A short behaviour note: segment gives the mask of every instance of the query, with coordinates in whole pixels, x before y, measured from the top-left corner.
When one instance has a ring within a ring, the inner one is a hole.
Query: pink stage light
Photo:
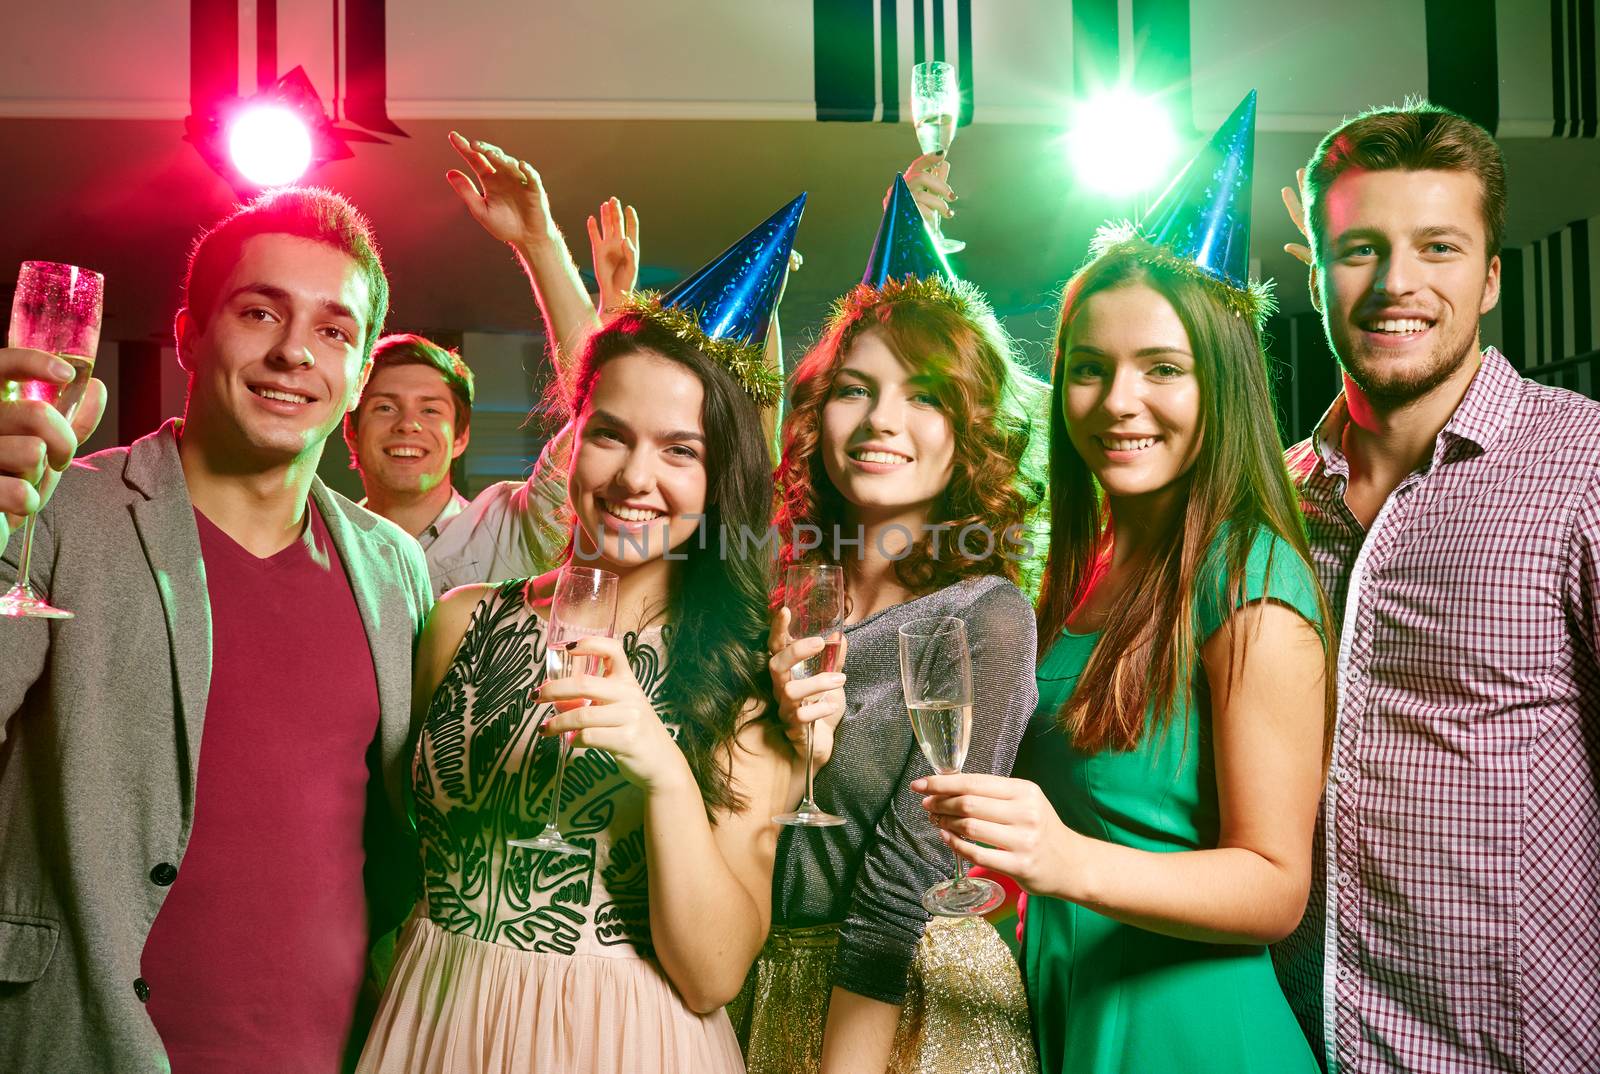
[[[349,141],[384,143],[383,138],[364,130],[337,126],[329,117],[303,68],[296,67],[268,88],[247,99],[225,95],[206,102],[184,120],[184,139],[194,145],[203,160],[233,187],[241,201],[256,196],[263,188],[301,182],[307,173],[327,163],[353,157]]]
[[[265,187],[294,183],[310,168],[313,157],[312,136],[305,122],[290,109],[281,105],[258,105],[242,109],[228,125],[227,141],[229,158],[239,173],[252,183]]]

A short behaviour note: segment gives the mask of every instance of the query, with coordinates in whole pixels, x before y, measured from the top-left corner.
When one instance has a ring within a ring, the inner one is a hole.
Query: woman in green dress
[[[985,775],[932,777],[917,784],[948,845],[976,864],[1011,874],[1029,894],[1023,928],[1023,970],[1042,1067],[1045,1072],[1315,1072],[1317,1066],[1274,976],[1267,946],[1292,931],[1305,907],[1331,700],[1326,606],[1314,579],[1295,497],[1281,460],[1252,290],[1214,278],[1167,249],[1131,235],[1111,243],[1066,286],[1055,357],[1051,463],[1052,538],[1040,604],[1039,706],[1011,779]]]

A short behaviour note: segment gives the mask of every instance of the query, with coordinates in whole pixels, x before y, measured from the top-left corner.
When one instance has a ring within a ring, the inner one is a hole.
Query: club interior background
[[[959,212],[945,229],[970,244],[954,265],[988,292],[1033,368],[1046,374],[1055,300],[1099,222],[1135,212],[1137,199],[1088,193],[1058,143],[1073,101],[1120,77],[1162,100],[1181,138],[1174,170],[1251,87],[1260,92],[1252,255],[1277,285],[1284,312],[1270,325],[1285,435],[1302,436],[1332,397],[1337,377],[1305,293],[1305,272],[1279,249],[1295,237],[1277,196],[1326,129],[1365,107],[1424,93],[1481,121],[1501,138],[1511,174],[1504,299],[1484,334],[1535,377],[1595,395],[1600,318],[1600,154],[1594,0],[1318,0],[678,0],[589,0],[585,3],[399,0],[84,0],[70,5],[16,5],[8,13],[0,101],[0,288],[9,288],[21,259],[74,261],[107,274],[107,311],[99,367],[112,387],[113,407],[91,447],[130,441],[181,408],[183,383],[169,344],[185,253],[196,230],[227,212],[236,194],[182,138],[185,118],[224,93],[248,95],[300,65],[342,126],[376,138],[307,177],[348,195],[373,218],[394,284],[389,329],[419,331],[459,348],[478,374],[480,397],[461,480],[466,488],[525,472],[546,430],[527,419],[546,365],[534,307],[512,257],[471,223],[442,178],[456,161],[444,138],[451,128],[501,144],[542,171],[558,222],[587,266],[584,217],[613,193],[641,211],[645,286],[670,286],[801,189],[811,194],[798,242],[807,266],[791,283],[782,311],[789,362],[812,340],[830,302],[859,277],[890,177],[917,153],[905,99],[911,64],[930,57],[958,63],[968,91],[963,126],[950,154]],[[343,491],[360,494],[342,445],[329,445],[322,475]]]

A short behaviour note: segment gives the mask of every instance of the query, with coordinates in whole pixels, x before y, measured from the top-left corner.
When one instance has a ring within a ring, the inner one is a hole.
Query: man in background
[[[457,586],[542,574],[556,562],[567,541],[565,450],[557,460],[541,457],[528,480],[495,482],[470,501],[453,486],[452,465],[468,447],[474,394],[472,373],[459,356],[422,337],[408,334],[385,337],[374,348],[373,370],[358,406],[346,417],[344,432],[367,496],[362,505],[397,524],[421,543],[436,597]]]
[[[473,374],[458,355],[416,334],[384,336],[374,347],[371,371],[359,405],[345,417],[344,436],[367,496],[361,505],[394,522],[417,539],[426,551],[453,518],[468,506],[468,500],[453,487],[452,467],[469,445],[474,389]]]

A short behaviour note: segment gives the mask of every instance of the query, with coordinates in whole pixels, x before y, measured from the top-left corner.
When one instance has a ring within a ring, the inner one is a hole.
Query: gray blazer
[[[7,1072],[113,1071],[126,1074],[167,1069],[166,1053],[142,1002],[141,951],[191,834],[197,765],[211,669],[211,622],[198,533],[178,455],[175,420],[129,447],[107,450],[74,463],[39,519],[32,573],[54,602],[77,613],[71,621],[0,620],[0,1057]],[[420,546],[399,529],[315,482],[311,492],[344,564],[371,646],[380,700],[380,724],[368,761],[381,771],[368,798],[367,878],[374,936],[399,923],[417,894],[417,857],[404,812],[409,778],[411,669],[415,639],[431,600]],[[21,538],[7,547],[0,576],[11,584]]]

